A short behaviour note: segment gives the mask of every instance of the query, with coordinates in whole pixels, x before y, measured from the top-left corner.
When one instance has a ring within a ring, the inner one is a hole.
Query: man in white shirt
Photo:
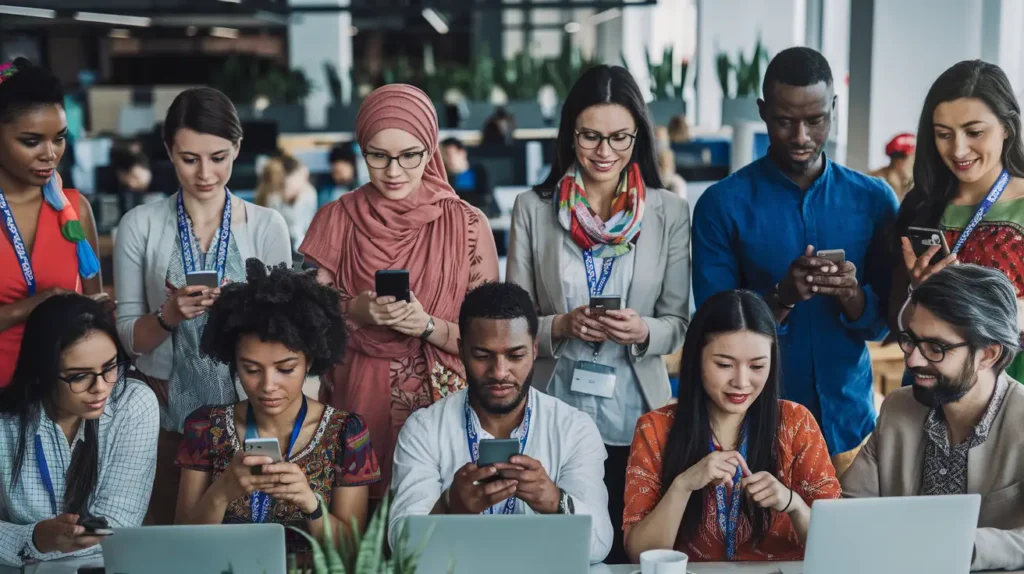
[[[538,320],[534,304],[523,288],[511,283],[485,283],[467,294],[459,316],[461,357],[466,368],[467,387],[410,416],[401,431],[394,457],[389,541],[393,546],[399,535],[402,522],[407,516],[435,514],[576,514],[592,516],[591,563],[602,562],[609,550],[614,536],[608,512],[608,496],[603,480],[606,451],[597,427],[589,416],[561,401],[530,388],[537,350]],[[479,468],[475,463],[480,439],[519,439],[521,452],[509,462]],[[500,472],[501,479],[487,481]]]

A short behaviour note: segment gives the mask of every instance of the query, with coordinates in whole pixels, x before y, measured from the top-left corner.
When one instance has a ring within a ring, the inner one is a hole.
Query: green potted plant
[[[763,70],[769,59],[768,52],[764,47],[759,35],[755,44],[752,56],[748,61],[741,49],[735,62],[731,62],[728,55],[720,51],[716,57],[716,70],[723,94],[722,107],[722,125],[734,125],[739,122],[760,122],[756,101],[760,95]]]
[[[313,85],[301,70],[294,70],[273,61],[252,56],[232,55],[226,59],[221,71],[216,77],[215,86],[232,100],[240,103],[238,107],[239,115],[244,119],[261,118],[277,121],[282,132],[305,130],[305,113],[304,102],[313,89]]]
[[[652,119],[656,125],[665,125],[676,115],[685,113],[686,109],[684,94],[688,73],[689,63],[685,60],[681,60],[677,66],[675,60],[673,47],[669,46],[664,49],[661,62],[655,65],[649,51],[645,51],[645,58],[647,66],[651,94],[653,99],[648,104]],[[627,65],[623,54],[623,66]]]
[[[339,546],[326,542],[335,540],[330,520],[325,520],[323,544],[304,531],[294,527],[289,528],[305,537],[311,545],[313,564],[313,574],[417,574],[417,567],[420,556],[430,537],[429,532],[416,550],[410,551],[408,532],[403,529],[397,541],[391,556],[387,557],[385,553],[385,538],[389,508],[389,498],[385,496],[370,521],[365,532],[361,534],[353,519],[352,536],[339,536]],[[318,494],[318,500],[325,517],[329,516],[329,509]]]

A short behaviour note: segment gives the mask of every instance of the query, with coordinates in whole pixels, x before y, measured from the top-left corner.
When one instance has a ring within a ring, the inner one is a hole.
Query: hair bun
[[[12,63],[14,66],[20,70],[24,70],[33,67],[33,65],[31,61],[24,57],[19,57],[14,59]]]

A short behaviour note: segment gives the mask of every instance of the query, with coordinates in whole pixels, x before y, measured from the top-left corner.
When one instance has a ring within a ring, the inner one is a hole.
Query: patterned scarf
[[[63,191],[60,177],[55,172],[43,187],[43,194],[45,202],[57,212],[61,233],[64,239],[75,244],[80,276],[89,280],[100,272],[100,265],[97,257],[87,239],[74,207],[70,203]]]
[[[615,258],[627,253],[633,248],[640,233],[645,204],[646,190],[638,164],[631,163],[621,178],[611,205],[611,216],[607,222],[603,222],[589,205],[579,165],[574,163],[560,181],[558,192],[555,196],[558,219],[563,228],[570,232],[573,240],[582,250],[591,249],[595,258]]]

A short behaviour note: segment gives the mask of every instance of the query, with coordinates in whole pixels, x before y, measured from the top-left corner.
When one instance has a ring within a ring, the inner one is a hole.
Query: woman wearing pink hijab
[[[356,136],[370,172],[370,182],[320,209],[298,250],[318,266],[318,280],[339,289],[350,337],[344,362],[322,377],[321,400],[342,410],[361,414],[369,427],[384,479],[371,489],[371,498],[381,498],[390,485],[391,461],[399,430],[412,411],[425,407],[465,386],[465,370],[458,356],[458,314],[466,292],[481,283],[498,279],[497,252],[487,220],[481,212],[460,199],[449,185],[438,147],[438,120],[431,100],[419,89],[399,83],[378,88],[364,102],[357,117]],[[412,295],[410,303],[374,293],[376,270],[408,269]]]

